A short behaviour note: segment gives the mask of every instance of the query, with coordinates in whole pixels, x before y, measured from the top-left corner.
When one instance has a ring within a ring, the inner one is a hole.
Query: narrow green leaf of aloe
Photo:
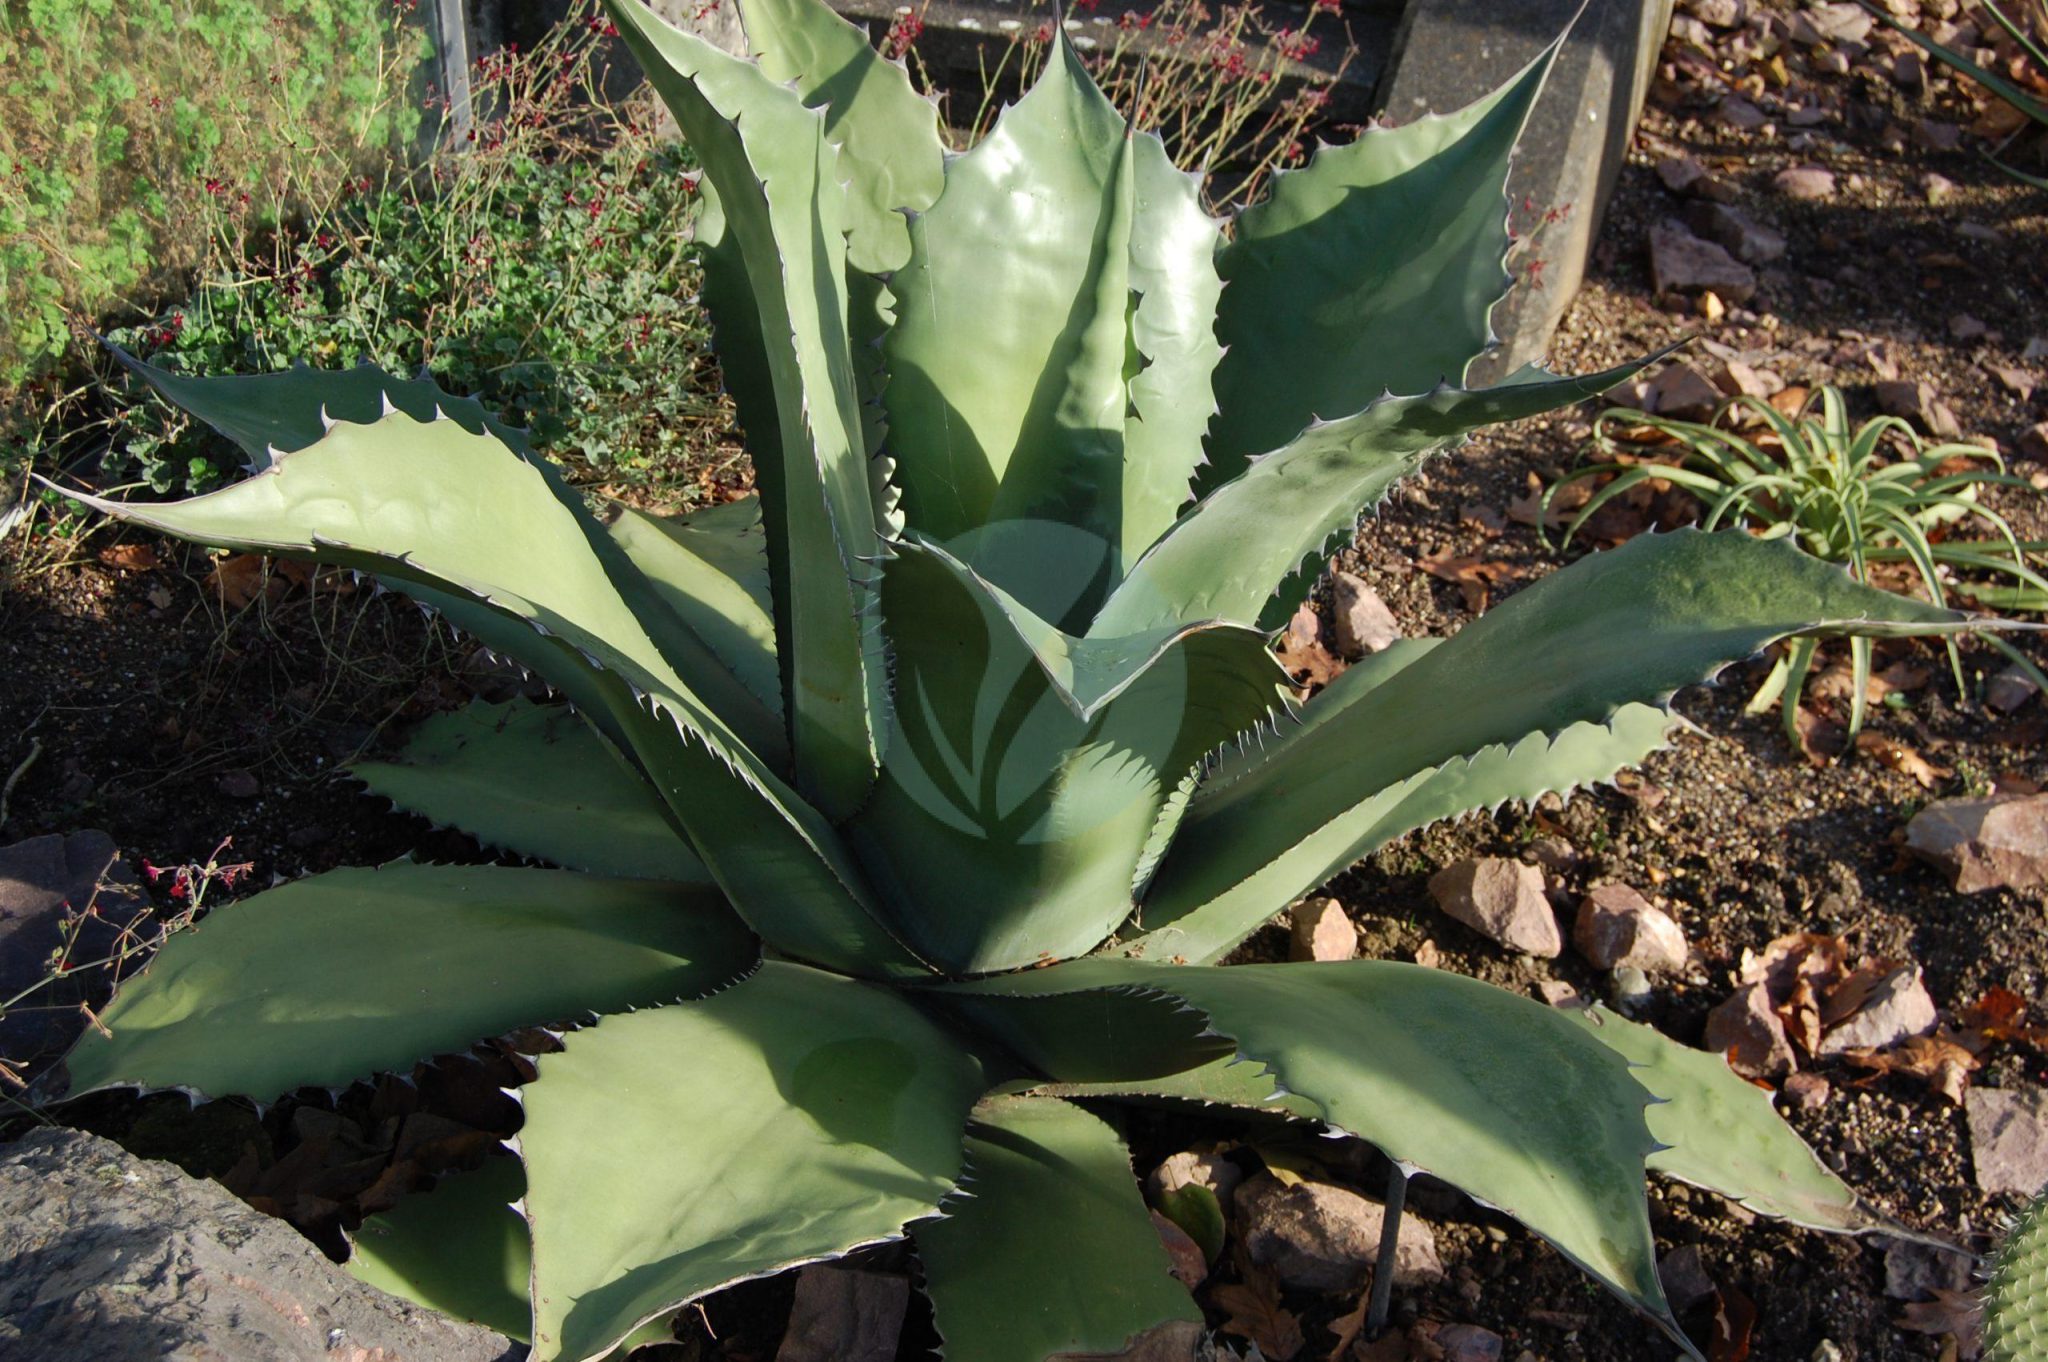
[[[755,942],[714,891],[537,868],[394,864],[376,870],[340,869],[283,886],[214,910],[196,927],[172,936],[143,973],[128,980],[66,1059],[73,1095],[113,1085],[190,1089],[212,1096],[241,1095],[267,1101],[297,1086],[337,1086],[526,1026],[578,1021],[592,1013],[668,1002],[718,989],[743,973],[758,956]]]
[[[1510,243],[1505,187],[1511,154],[1556,52],[1554,46],[1492,94],[1455,114],[1422,117],[1396,128],[1368,128],[1344,146],[1321,146],[1305,168],[1276,175],[1270,198],[1243,211],[1219,263],[1225,283],[1216,329],[1228,352],[1215,374],[1219,407],[1197,489],[1206,493],[1232,480],[1254,456],[1282,447],[1314,422],[1362,410],[1383,393],[1422,394],[1441,382],[1462,383],[1468,365],[1493,340],[1488,317],[1511,283],[1503,262]]]
[[[523,699],[500,704],[477,701],[462,711],[435,716],[419,726],[395,760],[357,762],[349,772],[398,807],[439,824],[460,828],[488,846],[597,874],[711,885],[710,876],[674,822],[658,792],[583,719],[563,706],[536,706]]]
[[[963,1194],[944,1203],[942,1217],[919,1224],[913,1232],[945,1357],[963,1362],[1042,1362],[1059,1354],[1121,1352],[1138,1333],[1175,1320],[1201,1322],[1201,1311],[1177,1280],[1134,1179],[1129,1152],[1113,1127],[1078,1107],[1052,1098],[992,1095],[977,1106],[968,1133]]]
[[[984,1084],[979,1065],[945,1032],[890,990],[772,961],[747,981],[702,1001],[612,1017],[567,1037],[564,1052],[540,1059],[538,1079],[521,1090],[527,1116],[517,1141],[529,1182],[524,1205],[532,1236],[536,1359],[578,1362],[601,1356],[636,1326],[724,1285],[845,1253],[860,1245],[901,1237],[905,1223],[930,1215],[960,1176],[964,1122]]]
[[[1241,1056],[1265,1064],[1288,1090],[1317,1104],[1325,1120],[1513,1215],[1666,1328],[1675,1330],[1657,1278],[1644,1189],[1644,1161],[1655,1146],[1642,1112],[1650,1097],[1620,1055],[1587,1036],[1578,1024],[1529,999],[1447,972],[1388,962],[1195,967],[1100,958],[942,987],[941,991],[987,999],[1121,988],[1178,1000],[1207,1014],[1214,1031],[1234,1041]]]

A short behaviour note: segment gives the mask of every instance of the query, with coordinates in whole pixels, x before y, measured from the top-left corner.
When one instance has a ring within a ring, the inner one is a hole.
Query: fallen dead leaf
[[[1492,584],[1520,576],[1522,570],[1511,564],[1487,561],[1446,551],[1416,559],[1416,565],[1429,575],[1459,586],[1468,610],[1475,614],[1483,613],[1489,601],[1489,589]]]
[[[1709,1362],[1742,1362],[1749,1357],[1752,1334],[1757,1317],[1757,1307],[1747,1295],[1731,1284],[1717,1287],[1708,1354]]]
[[[1909,776],[1925,789],[1932,789],[1942,780],[1953,774],[1953,769],[1933,764],[1912,747],[1896,739],[1880,734],[1867,731],[1859,734],[1856,743],[1856,750],[1870,756],[1889,769]]]
[[[1334,1344],[1326,1355],[1326,1362],[1342,1362],[1362,1333],[1369,1307],[1369,1296],[1362,1294],[1358,1302],[1351,1311],[1330,1321],[1328,1327],[1334,1338]],[[1397,1358],[1404,1361],[1406,1356],[1405,1346]],[[1399,1335],[1383,1335],[1382,1342],[1388,1337],[1399,1337]],[[1374,1356],[1371,1350],[1367,1349],[1366,1356]]]
[[[1979,1060],[1971,1048],[1956,1033],[1945,1030],[1932,1036],[1912,1037],[1899,1045],[1883,1051],[1853,1050],[1844,1052],[1843,1057],[1853,1064],[1871,1072],[1855,1081],[1858,1086],[1865,1086],[1888,1074],[1896,1073],[1919,1079],[1955,1105],[1961,1105],[1969,1074],[1979,1067]]]
[[[1795,725],[1801,753],[1812,766],[1827,767],[1847,749],[1847,736],[1845,727],[1802,706],[1796,710]]]
[[[1190,1291],[1197,1289],[1208,1276],[1207,1259],[1202,1249],[1184,1229],[1156,1210],[1149,1212],[1156,1232],[1171,1261],[1171,1272]]]
[[[1575,482],[1558,489],[1546,509],[1544,505],[1545,488],[1537,474],[1530,472],[1527,476],[1527,489],[1524,494],[1511,500],[1507,510],[1507,518],[1517,523],[1534,527],[1541,521],[1544,529],[1562,529],[1593,495],[1593,487],[1586,481]]]
[[[2027,1005],[2016,993],[2002,987],[1993,987],[1979,999],[1961,1010],[1956,1020],[1960,1030],[1976,1033],[1987,1041],[2003,1041],[2025,1043],[2048,1054],[2048,1028],[2025,1025]]]
[[[1275,645],[1275,653],[1297,686],[1311,693],[1322,688],[1344,669],[1345,665],[1322,641],[1321,621],[1311,605],[1304,604],[1294,614]]]
[[[1477,503],[1469,503],[1460,508],[1460,522],[1475,529],[1489,538],[1496,536],[1505,530],[1507,521],[1502,512],[1492,507]]]
[[[282,594],[287,585],[280,579],[272,579],[266,571],[263,556],[253,554],[233,554],[215,562],[205,581],[230,609],[243,609],[267,593],[274,599]]]
[[[1220,1332],[1238,1336],[1254,1344],[1272,1362],[1290,1362],[1306,1344],[1298,1319],[1282,1305],[1277,1284],[1269,1273],[1254,1269],[1242,1283],[1228,1283],[1215,1287],[1211,1293],[1212,1302],[1228,1314]]]
[[[1975,1292],[1959,1292],[1935,1286],[1933,1301],[1907,1303],[1902,1316],[1894,1321],[1896,1327],[1912,1332],[1935,1336],[1945,1336],[1954,1342],[1957,1356],[1962,1359],[1975,1359],[1981,1351],[1982,1302]]]
[[[111,546],[100,551],[97,559],[103,564],[123,571],[146,571],[154,569],[161,565],[161,558],[154,546],[148,543],[129,542]]]

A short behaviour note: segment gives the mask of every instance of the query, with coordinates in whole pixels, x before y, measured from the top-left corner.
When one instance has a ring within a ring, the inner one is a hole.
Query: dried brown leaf
[[[1269,1273],[1255,1269],[1248,1273],[1245,1282],[1219,1285],[1211,1291],[1212,1303],[1227,1313],[1220,1332],[1238,1336],[1256,1345],[1271,1362],[1290,1362],[1306,1344],[1298,1319],[1282,1305],[1278,1285]]]
[[[1912,1332],[1936,1336],[1946,1336],[1954,1341],[1958,1358],[1975,1359],[1981,1350],[1982,1301],[1975,1292],[1962,1292],[1936,1287],[1931,1288],[1935,1297],[1932,1301],[1907,1303],[1902,1316],[1894,1321],[1895,1327]]]
[[[114,545],[101,550],[97,559],[104,565],[125,571],[146,571],[154,569],[161,565],[161,558],[155,546],[149,543],[127,542]]]
[[[1328,649],[1322,639],[1321,622],[1311,605],[1304,604],[1294,614],[1274,646],[1274,651],[1296,685],[1312,692],[1325,686],[1344,669],[1345,663]]]
[[[1430,575],[1458,586],[1463,596],[1466,607],[1475,614],[1483,613],[1488,603],[1490,584],[1520,576],[1521,569],[1511,564],[1487,561],[1446,551],[1417,559],[1417,566]]]

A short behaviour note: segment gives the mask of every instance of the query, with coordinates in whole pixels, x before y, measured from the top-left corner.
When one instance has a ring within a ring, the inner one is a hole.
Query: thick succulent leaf
[[[890,280],[900,313],[884,344],[891,379],[884,395],[909,525],[949,546],[1043,616],[1076,629],[1138,548],[1167,524],[1182,500],[1208,410],[1208,376],[1217,354],[1205,313],[1217,290],[1212,259],[1217,230],[1153,136],[1134,133],[1062,39],[1037,83],[972,151],[948,164],[944,191],[933,209],[911,221],[912,260]],[[1099,546],[1090,590],[1078,601],[1055,577],[1071,565],[962,538],[984,526],[1040,520],[1071,527]],[[1148,362],[1159,372],[1134,386]]]
[[[1136,137],[1136,227],[1133,233],[1129,283],[1137,299],[1131,318],[1131,342],[1142,366],[1129,382],[1131,416],[1126,425],[1120,544],[1124,563],[1133,562],[1171,526],[1190,498],[1190,488],[1203,457],[1203,441],[1216,408],[1211,380],[1225,352],[1214,327],[1223,286],[1216,267],[1221,222],[1209,216],[1201,201],[1200,177],[1179,172],[1157,137]]]
[[[1324,1109],[1316,1102],[1281,1088],[1263,1064],[1238,1058],[1235,1054],[1156,1078],[1126,1078],[1088,1082],[1055,1081],[1032,1086],[1027,1090],[1034,1094],[1072,1099],[1098,1099],[1145,1105],[1220,1107],[1287,1119],[1321,1121]],[[1086,994],[1075,997],[1092,998],[1102,995]]]
[[[950,971],[979,972],[1078,954],[1100,942],[1128,914],[1133,878],[1164,798],[1207,752],[1269,713],[1283,679],[1257,633],[1215,628],[1154,640],[1116,660],[1077,645],[937,551],[906,544],[885,568],[882,607],[894,654],[898,694],[881,778],[871,802],[846,826],[893,927],[919,954]],[[1130,673],[1098,688],[1096,679],[1126,665]]]
[[[847,262],[867,274],[884,274],[902,267],[911,255],[906,214],[925,211],[936,201],[943,185],[945,148],[938,132],[937,104],[915,92],[904,64],[887,60],[870,45],[865,30],[842,18],[822,0],[740,0],[741,16],[750,48],[771,81],[792,86],[806,105],[824,112],[824,136],[840,152],[836,177],[846,184],[849,204]]]
[[[1593,1035],[1632,1063],[1634,1076],[1659,1100],[1646,1113],[1652,1135],[1667,1147],[1649,1156],[1649,1169],[1729,1197],[1750,1210],[1826,1231],[1855,1232],[1891,1228],[1881,1217],[1873,1214],[1774,1111],[1772,1094],[1735,1075],[1721,1056],[1677,1043],[1650,1026],[1633,1023],[1598,1005],[1567,1011]]]
[[[1493,744],[1422,771],[1381,790],[1312,833],[1250,877],[1185,912],[1178,911],[1192,901],[1176,878],[1148,894],[1136,920],[1146,931],[1125,948],[1133,956],[1206,964],[1217,962],[1302,891],[1405,834],[1444,819],[1604,781],[1664,746],[1679,721],[1659,705],[1630,703],[1620,707],[1608,722],[1580,722],[1557,733],[1533,732],[1512,743]],[[1302,726],[1267,744],[1269,759],[1285,764],[1290,745],[1313,741],[1321,726],[1313,721],[1328,692],[1309,704]],[[1276,902],[1280,885],[1307,881]]]
[[[390,1210],[368,1218],[352,1238],[353,1253],[344,1266],[356,1278],[389,1293],[437,1311],[483,1325],[518,1340],[528,1341],[531,1318],[529,1302],[530,1248],[526,1223],[513,1204],[525,1194],[524,1170],[517,1159],[493,1157],[478,1170],[443,1177],[430,1191],[411,1193]]]
[[[562,871],[506,867],[392,865],[376,870],[341,870],[311,877],[214,910],[195,928],[172,936],[142,974],[128,981],[66,1059],[73,1095],[108,1086],[133,1085],[270,1099],[297,1086],[334,1086],[454,1050],[516,1028],[698,996],[738,978],[757,959],[756,943],[715,892]]]
[[[979,1065],[947,1033],[890,990],[771,961],[745,983],[699,1002],[612,1017],[567,1037],[564,1052],[539,1059],[539,1080],[521,1089],[526,1118],[517,1142],[529,1178],[524,1207],[533,1237],[536,1358],[596,1358],[639,1324],[728,1283],[843,1254],[858,1245],[899,1237],[906,1222],[931,1214],[960,1175],[964,1122],[984,1083]]]
[[[764,498],[773,504],[781,499],[780,463],[783,457],[783,435],[760,316],[742,252],[711,180],[699,181],[698,209],[691,228],[702,272],[700,300],[710,321],[722,384],[733,401],[744,445],[751,457]]]
[[[368,363],[335,372],[301,366],[265,375],[192,377],[161,370],[114,349],[115,358],[159,393],[241,445],[258,471],[271,471],[279,460],[327,441],[336,424],[380,428],[391,442],[407,441],[405,422],[382,423],[398,414],[422,425],[437,426],[444,421],[471,438],[459,459],[428,471],[441,476],[488,467],[492,483],[503,480],[517,495],[486,508],[514,520],[507,529],[520,530],[519,518],[544,519],[556,527],[562,553],[575,556],[579,536],[589,561],[580,565],[579,582],[594,598],[616,596],[638,621],[633,634],[648,644],[642,664],[654,657],[691,679],[702,701],[768,761],[781,760],[785,740],[772,715],[734,679],[688,623],[673,611],[604,530],[554,463],[534,453],[523,432],[497,419],[472,398],[453,398],[428,379],[402,380]],[[388,517],[413,516],[406,528],[445,527],[456,506],[475,506],[474,491],[440,506],[441,520],[428,520],[399,481],[395,512],[382,507]],[[264,485],[256,480],[178,505],[216,507],[234,502],[246,513],[258,499],[244,489]],[[329,538],[349,519],[347,507],[329,510],[309,528]],[[385,448],[386,462],[369,471],[396,480],[391,462],[404,462],[405,452]],[[437,430],[418,440],[445,454],[454,432]],[[379,572],[389,585],[423,581],[418,571]],[[348,456],[330,452],[317,461],[327,475]],[[476,583],[462,582],[462,589],[479,593]],[[377,572],[373,561],[351,564]]]
[[[1340,535],[1349,535],[1359,516],[1438,450],[1484,425],[1536,415],[1597,394],[1641,369],[1640,363],[1576,378],[1539,377],[1474,391],[1446,387],[1419,397],[1384,398],[1354,415],[1312,426],[1262,457],[1189,510],[1144,556],[1110,597],[1089,633],[1128,634],[1167,624],[1221,619],[1250,624],[1285,617],[1305,593],[1309,578],[1296,575],[1307,559],[1318,569]]]
[[[766,541],[755,500],[751,498],[711,515],[683,517],[657,517],[617,503],[609,508],[609,533],[672,610],[684,620],[746,689],[780,719],[782,698],[766,556]]]
[[[449,395],[429,378],[402,379],[366,361],[342,370],[317,369],[300,362],[285,370],[253,375],[194,376],[151,365],[109,344],[108,351],[121,366],[175,406],[190,412],[241,447],[253,472],[269,467],[277,454],[290,453],[320,441],[330,420],[367,424],[394,408],[424,422],[444,414],[472,432],[487,431],[524,455],[532,454],[523,432],[496,418],[474,399]]]
[[[423,597],[499,650],[555,673],[577,704],[601,708],[605,729],[647,772],[737,908],[764,936],[792,954],[854,972],[916,972],[919,966],[865,908],[862,883],[828,824],[787,786],[754,745],[779,739],[767,714],[703,647],[687,682],[640,624],[650,613],[668,610],[620,551],[618,571],[634,584],[630,600],[590,536],[614,551],[610,537],[534,463],[485,432],[471,433],[454,420],[419,422],[400,410],[367,426],[338,423],[321,441],[280,459],[265,473],[217,493],[166,504],[113,503],[81,497],[109,514],[203,542],[261,552],[283,552],[372,571]],[[720,717],[728,709],[752,712],[761,721],[738,733]],[[720,688],[717,711],[693,687],[706,679]],[[525,642],[504,617],[525,621]]]
[[[1643,1115],[1648,1096],[1619,1055],[1586,1035],[1580,1025],[1533,1001],[1456,974],[1389,962],[1186,967],[1101,958],[942,987],[943,991],[978,997],[1028,997],[1078,990],[1131,989],[1175,999],[1206,1013],[1214,1030],[1234,1041],[1241,1056],[1264,1063],[1286,1089],[1318,1104],[1326,1121],[1514,1216],[1667,1328],[1672,1327],[1657,1275],[1644,1190],[1644,1160],[1655,1147]]]
[[[1955,632],[1966,624],[1959,614],[1859,585],[1838,567],[1810,558],[1783,541],[1759,541],[1739,532],[1686,532],[1638,537],[1618,549],[1579,561],[1525,589],[1319,722],[1314,741],[1292,743],[1204,798],[1198,793],[1145,898],[1144,926],[1155,931],[1229,894],[1237,899],[1234,938],[1349,863],[1382,825],[1385,792],[1456,760],[1582,724],[1605,724],[1622,704],[1655,701],[1784,636],[1808,633],[1897,634]],[[1592,732],[1575,742],[1563,772],[1583,781],[1651,736],[1648,715],[1607,737]],[[1477,761],[1472,771],[1518,777],[1514,753]],[[1473,784],[1456,798],[1495,803],[1518,792]],[[1161,953],[1206,958],[1210,951],[1173,946]],[[1473,806],[1444,799],[1431,804],[1446,813]]]
[[[1020,1096],[991,1096],[976,1107],[966,1142],[967,1167],[961,1193],[945,1202],[942,1217],[920,1224],[913,1233],[944,1356],[966,1362],[1042,1362],[1058,1354],[1118,1354],[1135,1335],[1173,1320],[1200,1322],[1203,1315],[1176,1279],[1135,1181],[1128,1151],[1113,1127],[1064,1100]]]
[[[501,705],[475,701],[466,710],[435,716],[418,727],[396,760],[358,762],[349,772],[398,807],[471,834],[486,845],[596,874],[710,885],[710,875],[689,846],[656,789],[581,717],[562,706],[515,700]]]
[[[1276,175],[1270,198],[1243,211],[1219,264],[1225,283],[1216,329],[1228,351],[1216,374],[1219,413],[1212,426],[1200,491],[1212,491],[1237,476],[1252,457],[1282,446],[1315,420],[1359,411],[1384,392],[1421,393],[1444,381],[1460,383],[1470,362],[1493,341],[1488,315],[1511,283],[1503,262],[1509,246],[1505,187],[1511,154],[1555,54],[1554,46],[1493,94],[1452,115],[1424,117],[1398,128],[1368,129],[1347,145],[1320,147],[1306,168]]]
[[[772,387],[781,449],[767,454],[776,469],[761,481],[784,695],[799,788],[831,817],[844,816],[862,801],[874,777],[878,720],[886,685],[878,641],[870,638],[874,595],[872,559],[881,551],[849,335],[847,268],[848,196],[837,175],[838,151],[825,139],[825,117],[757,66],[669,25],[638,3],[610,5],[624,38],[681,127],[715,189],[723,220],[720,242],[734,244],[758,313],[758,334]]]

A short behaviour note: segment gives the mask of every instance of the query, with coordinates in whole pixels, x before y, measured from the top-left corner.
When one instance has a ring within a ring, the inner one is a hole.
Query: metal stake
[[[1377,1340],[1385,1329],[1389,1310],[1398,1246],[1398,1235],[1409,1178],[1399,1163],[1390,1160],[1390,1169],[1385,1196],[1383,1225],[1372,1285],[1367,1319],[1363,1333],[1367,1341]]]

